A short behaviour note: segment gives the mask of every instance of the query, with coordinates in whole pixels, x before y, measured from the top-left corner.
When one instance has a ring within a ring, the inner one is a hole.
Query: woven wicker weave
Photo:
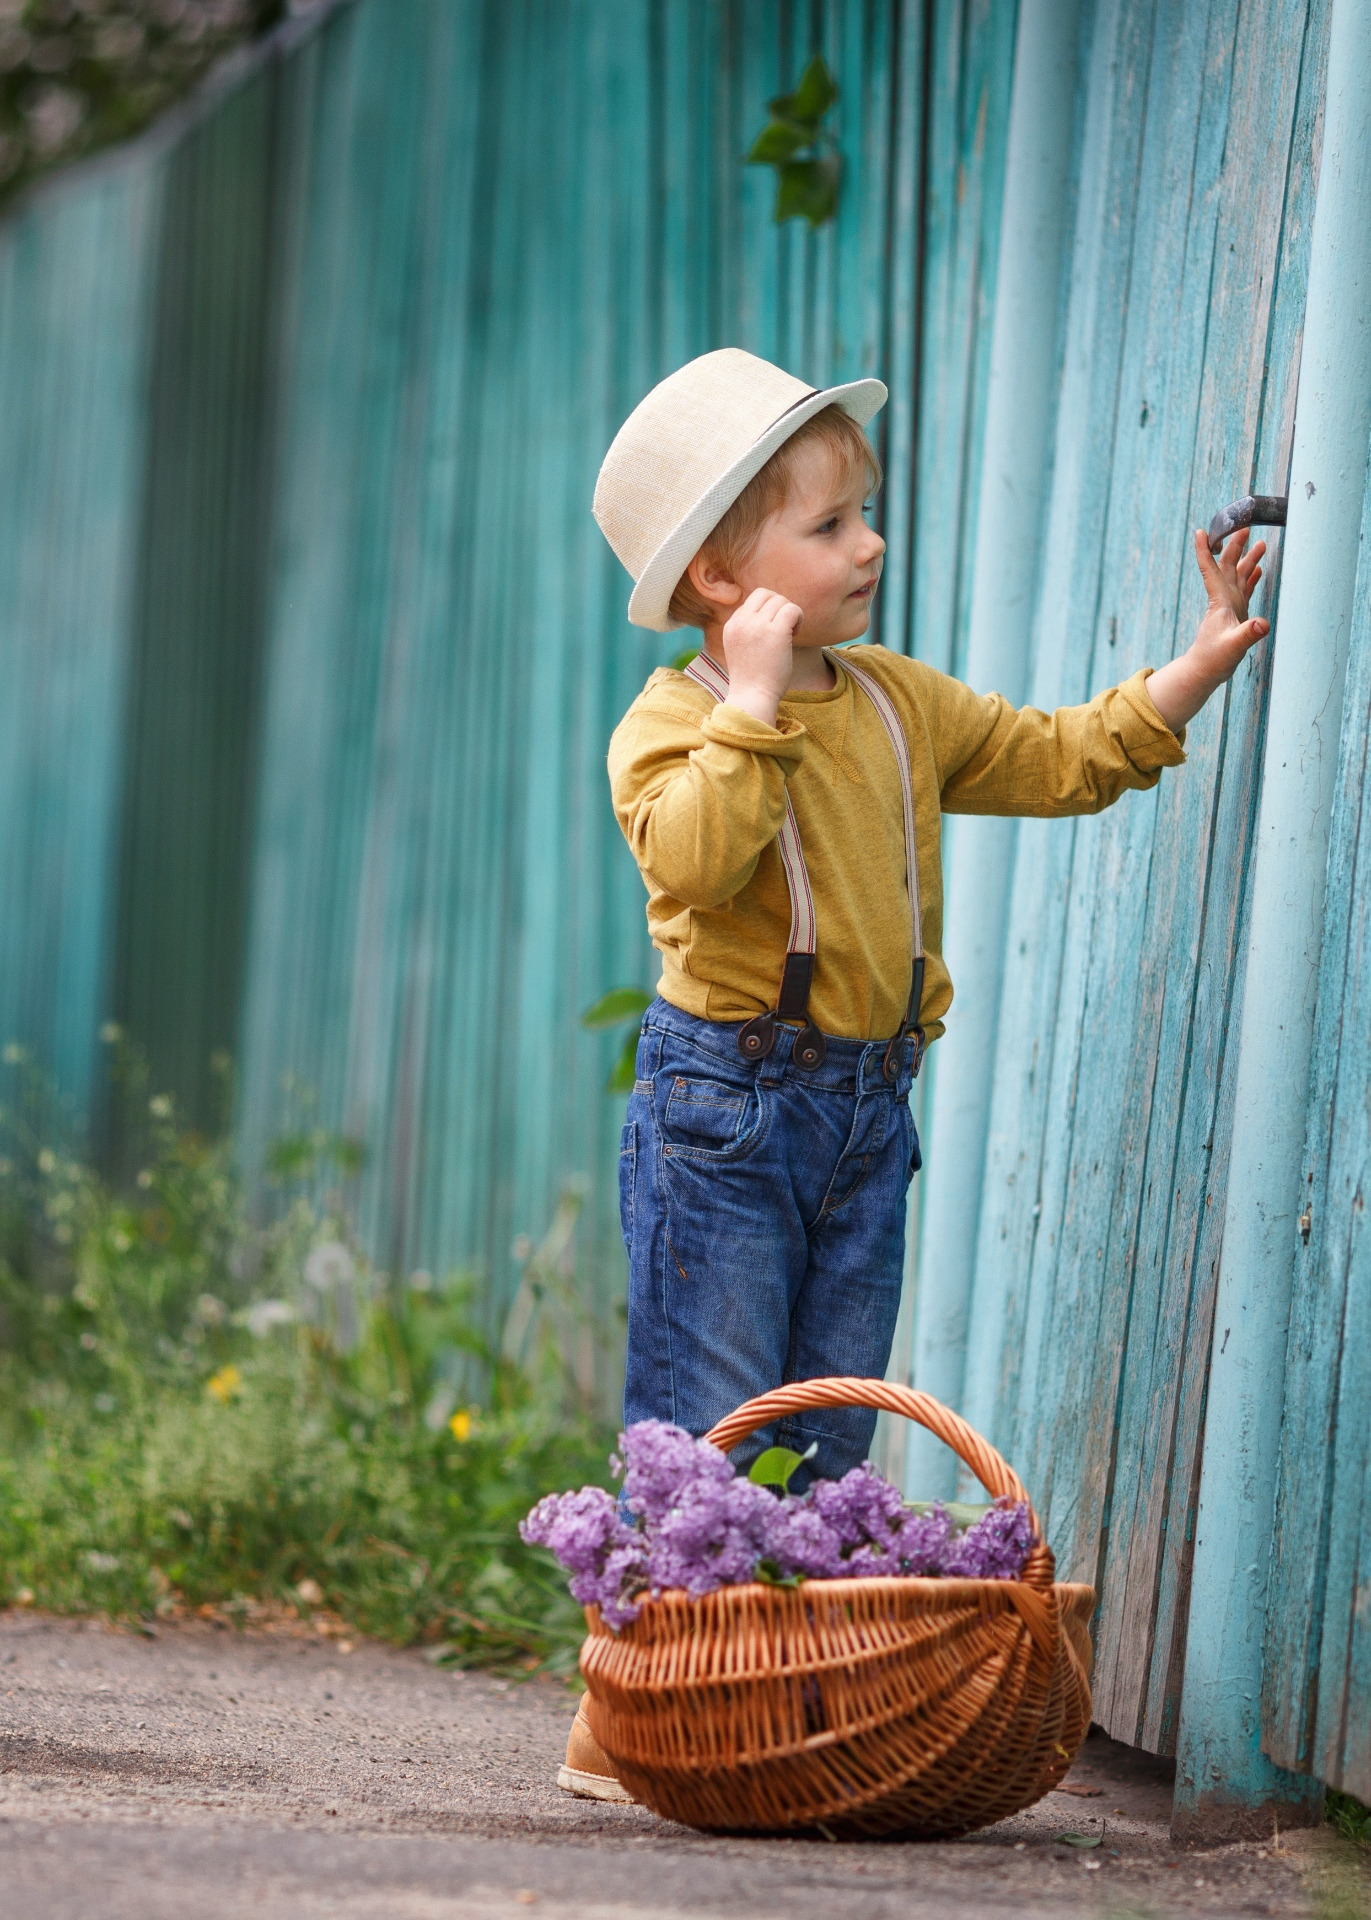
[[[756,1584],[722,1589],[697,1601],[673,1592],[645,1603],[636,1622],[616,1634],[591,1607],[581,1658],[592,1729],[626,1788],[654,1811],[697,1828],[730,1831],[821,1830],[832,1835],[954,1836],[996,1821],[1036,1801],[1063,1777],[1089,1725],[1091,1587],[1053,1584],[1053,1559],[1033,1514],[1035,1541],[1021,1581],[907,1578],[810,1581],[793,1590]],[[821,1406],[869,1405],[906,1415],[946,1440],[992,1495],[1027,1499],[1017,1475],[972,1428],[929,1396],[882,1382],[831,1378],[792,1384],[748,1402],[707,1437],[724,1451],[778,1416]]]

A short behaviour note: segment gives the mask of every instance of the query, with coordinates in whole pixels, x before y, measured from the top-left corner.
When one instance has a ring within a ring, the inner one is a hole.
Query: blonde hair
[[[838,405],[830,405],[806,421],[772,456],[748,484],[702,544],[697,554],[732,575],[748,558],[767,520],[787,503],[793,490],[795,457],[806,446],[821,445],[830,453],[835,468],[846,480],[863,467],[871,490],[878,489],[882,480],[881,464],[863,428]],[[718,610],[697,591],[687,571],[680,579],[670,600],[669,616],[674,624],[701,628],[718,619]]]

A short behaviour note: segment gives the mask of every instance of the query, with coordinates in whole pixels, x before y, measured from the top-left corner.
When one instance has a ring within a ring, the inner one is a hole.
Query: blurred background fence
[[[1013,36],[1012,8],[857,0],[805,8],[753,0],[588,0],[560,7],[473,0],[361,0],[279,34],[184,117],[137,145],[34,190],[0,229],[0,647],[9,688],[0,824],[6,916],[0,1027],[53,1067],[78,1114],[97,1104],[98,1028],[114,1019],[148,1049],[155,1079],[209,1122],[221,1049],[238,1063],[238,1132],[251,1165],[273,1134],[317,1122],[363,1143],[360,1230],[382,1264],[483,1273],[483,1314],[496,1331],[519,1278],[515,1236],[541,1236],[568,1181],[584,1187],[582,1262],[604,1312],[621,1288],[614,1171],[620,1115],[603,1088],[613,1043],[579,1030],[578,1014],[610,985],[651,981],[639,880],[606,805],[608,732],[652,668],[681,645],[628,627],[624,580],[588,515],[595,470],[619,421],[649,384],[691,354],[738,342],[822,382],[880,369],[888,378],[885,639],[952,666],[960,648]],[[816,48],[837,75],[845,180],[837,221],[817,232],[773,223],[774,176],[740,157]]]

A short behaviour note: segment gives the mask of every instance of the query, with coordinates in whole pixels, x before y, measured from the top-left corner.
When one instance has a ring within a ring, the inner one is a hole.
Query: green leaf
[[[606,1084],[606,1091],[613,1093],[632,1092],[636,1077],[636,1057],[639,1035],[635,1028],[627,1037],[617,1062]]]
[[[797,1588],[802,1584],[803,1576],[796,1574],[785,1575],[781,1572],[779,1564],[770,1558],[759,1561],[755,1570],[755,1577],[759,1583],[778,1587]]]
[[[774,219],[777,225],[796,217],[806,218],[813,230],[831,219],[836,211],[842,168],[841,158],[836,154],[826,154],[814,159],[788,162],[779,168],[778,190]]]
[[[931,1512],[935,1504],[942,1504],[954,1527],[961,1532],[975,1524],[993,1509],[993,1503],[976,1504],[972,1503],[912,1501],[906,1503],[910,1510],[922,1517]]]
[[[675,657],[669,663],[672,668],[678,671],[684,671],[698,656],[701,650],[697,645],[685,649]]]
[[[581,1025],[588,1030],[598,1030],[616,1025],[629,1018],[639,1019],[652,1002],[653,995],[637,987],[620,987],[611,990],[581,1015]]]
[[[1095,1836],[1066,1832],[1053,1836],[1055,1843],[1065,1844],[1081,1850],[1090,1850],[1100,1848],[1103,1843],[1103,1832]]]
[[[773,99],[769,104],[773,118],[793,120],[813,129],[836,101],[840,92],[821,54],[815,53],[793,93]]]
[[[755,1484],[776,1486],[785,1491],[797,1468],[815,1455],[818,1445],[817,1440],[803,1455],[783,1447],[774,1447],[764,1450],[753,1463],[748,1478]]]
[[[812,144],[814,136],[812,129],[781,119],[770,122],[757,137],[746,157],[748,164],[763,164],[778,165],[791,160],[802,150]]]

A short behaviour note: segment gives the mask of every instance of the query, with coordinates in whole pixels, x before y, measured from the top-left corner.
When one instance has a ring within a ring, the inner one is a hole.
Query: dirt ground
[[[422,1656],[359,1643],[350,1653],[314,1634],[252,1634],[202,1623],[159,1628],[154,1639],[92,1621],[72,1622],[0,1612],[0,1913],[13,1920],[440,1920],[543,1912],[560,1920],[667,1920],[707,1914],[762,1920],[881,1920],[977,1920],[978,1916],[1320,1915],[1345,1920],[1371,1912],[1360,1861],[1328,1828],[1214,1851],[1173,1847],[1166,1830],[1170,1791],[1163,1767],[1093,1735],[1067,1783],[1089,1791],[1054,1794],[1028,1813],[954,1845],[715,1839],[663,1822],[641,1808],[572,1800],[553,1785],[574,1703],[555,1683],[508,1684],[431,1667]],[[1100,1848],[1078,1850],[1055,1837],[1104,1834]]]

